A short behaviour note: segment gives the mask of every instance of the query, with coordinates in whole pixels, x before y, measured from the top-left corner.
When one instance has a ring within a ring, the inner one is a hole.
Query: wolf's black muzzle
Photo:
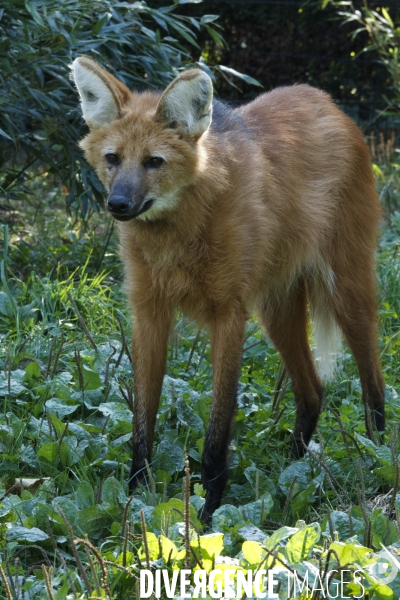
[[[115,194],[111,194],[108,199],[107,204],[107,208],[114,218],[121,221],[126,221],[136,217],[150,209],[154,202],[154,199],[150,199],[144,200],[143,198],[134,203],[131,199]]]

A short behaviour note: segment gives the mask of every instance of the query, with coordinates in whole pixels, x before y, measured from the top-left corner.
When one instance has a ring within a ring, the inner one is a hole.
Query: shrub
[[[5,202],[2,208],[8,208],[14,199],[29,201],[35,189],[31,182],[46,173],[48,178],[62,183],[67,197],[67,207],[80,207],[82,217],[86,216],[90,205],[96,209],[102,204],[102,188],[80,153],[77,144],[83,126],[77,100],[77,95],[69,78],[68,64],[79,54],[89,55],[116,73],[127,85],[138,89],[163,87],[184,67],[193,62],[214,76],[201,57],[194,62],[188,50],[201,52],[196,41],[196,33],[205,29],[215,42],[224,44],[215,22],[217,15],[205,15],[200,18],[184,17],[175,12],[177,5],[153,9],[144,2],[120,2],[113,0],[35,0],[12,0],[4,3],[0,11],[0,109],[1,164],[0,189]]]
[[[362,51],[364,52],[375,50],[378,54],[381,62],[385,65],[389,76],[388,85],[389,95],[384,95],[388,106],[386,114],[400,114],[400,23],[395,23],[389,14],[389,10],[383,7],[378,7],[374,10],[368,6],[367,0],[359,9],[351,0],[323,0],[321,6],[325,7],[329,4],[333,5],[345,23],[352,23],[355,27],[352,33],[353,38],[366,31],[369,41]]]

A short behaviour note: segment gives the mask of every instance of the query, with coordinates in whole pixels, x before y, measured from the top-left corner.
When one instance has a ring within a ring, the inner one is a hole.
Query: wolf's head
[[[181,190],[195,182],[196,174],[204,162],[201,138],[210,127],[212,115],[212,83],[210,77],[200,69],[193,69],[182,72],[167,88],[163,93],[133,93],[121,82],[89,58],[79,57],[72,63],[72,74],[80,96],[83,116],[91,131],[80,143],[90,164],[95,168],[108,193],[107,208],[117,220],[126,221],[135,218],[154,220],[164,217],[178,205]]]

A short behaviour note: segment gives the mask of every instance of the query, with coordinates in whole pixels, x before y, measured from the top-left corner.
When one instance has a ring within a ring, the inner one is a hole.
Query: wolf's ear
[[[127,101],[131,95],[127,87],[98,65],[97,63],[86,57],[78,57],[73,63],[71,67],[73,80],[74,80],[80,96],[83,116],[90,128],[95,128],[112,122],[121,116],[123,106]]]
[[[206,73],[199,69],[192,69],[184,72],[177,77],[166,89],[161,98],[157,107],[156,115],[156,119],[164,123],[169,127],[174,128],[188,134],[193,135],[198,138],[208,129],[211,123],[212,113],[212,103],[213,91],[212,82],[210,78]]]

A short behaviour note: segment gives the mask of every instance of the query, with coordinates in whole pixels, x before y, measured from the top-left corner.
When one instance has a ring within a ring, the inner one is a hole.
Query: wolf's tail
[[[337,364],[337,356],[342,344],[342,340],[341,331],[334,317],[332,293],[334,285],[333,280],[328,287],[325,280],[322,284],[315,279],[309,286],[311,311],[316,347],[315,356],[318,370],[320,375],[323,380],[329,380],[333,377]]]

